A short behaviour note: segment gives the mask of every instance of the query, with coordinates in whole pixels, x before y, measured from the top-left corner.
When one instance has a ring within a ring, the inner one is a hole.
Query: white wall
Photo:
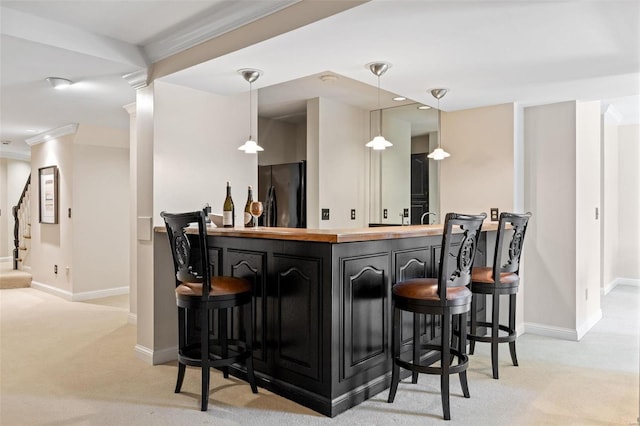
[[[603,205],[602,218],[603,224],[602,259],[602,284],[605,291],[609,290],[614,281],[618,276],[616,270],[619,246],[619,178],[619,160],[618,125],[605,114],[603,134],[603,195]]]
[[[32,182],[31,213],[31,262],[32,286],[71,299],[73,294],[73,284],[72,275],[66,273],[66,268],[73,269],[72,245],[73,225],[72,219],[67,218],[66,211],[73,206],[73,143],[74,135],[71,134],[43,142],[31,147],[31,174],[33,178]],[[58,196],[59,204],[59,224],[39,224],[39,189],[38,168],[57,165],[59,182]],[[54,274],[54,265],[58,265],[58,274]]]
[[[6,158],[0,158],[0,207],[1,211],[0,222],[0,258],[13,256],[14,240],[13,229],[14,231],[14,220],[12,212],[12,207],[17,205],[25,184],[31,172],[31,166],[29,161]]]
[[[640,221],[639,217],[640,203],[640,125],[623,125],[618,128],[618,144],[619,159],[618,180],[620,193],[618,214],[619,230],[618,238],[619,246],[619,251],[615,269],[617,277],[635,280],[640,280]]]
[[[601,177],[600,166],[601,114],[600,101],[594,102],[576,102],[576,178],[576,256],[576,326],[579,338],[601,318],[600,301],[600,274],[601,268],[600,245],[600,203]],[[595,216],[598,209],[598,217]]]
[[[514,126],[515,108],[513,103],[494,106],[442,113],[441,147],[452,155],[440,162],[440,212],[442,219],[447,212],[470,213],[490,212],[490,208],[497,207],[501,211],[513,211],[514,205]],[[431,159],[430,166],[437,161]]]
[[[230,180],[235,207],[235,225],[242,227],[247,185],[257,186],[257,156],[247,154],[237,149],[247,138],[247,115],[238,113],[249,109],[249,101],[245,94],[226,97],[156,81],[154,93],[154,167],[153,182],[154,226],[164,225],[159,215],[164,210],[172,212],[199,210],[208,202],[212,207],[212,211],[221,213],[226,191],[226,182]],[[257,110],[257,102],[253,102],[255,121]]]
[[[523,273],[526,277],[525,318],[527,332],[543,334],[577,341],[599,318],[599,240],[600,225],[595,219],[595,209],[600,201],[599,160],[600,117],[598,103],[565,102],[556,104],[525,108],[525,192],[524,207],[533,213],[525,243]],[[585,296],[585,289],[589,289],[589,301]]]
[[[129,136],[127,130],[102,128],[84,125],[80,125],[75,137],[73,155],[73,195],[72,220],[74,224],[73,245],[73,259],[75,268],[72,272],[74,285],[73,292],[88,295],[92,292],[98,298],[101,292],[110,291],[128,292],[129,280]],[[67,216],[67,211],[62,211],[63,215]]]
[[[317,162],[317,182],[321,182],[318,189],[318,209],[316,213],[319,217],[321,208],[330,208],[330,220],[320,220],[317,227],[322,229],[331,228],[365,227],[368,216],[367,211],[366,182],[369,178],[365,162],[368,158],[366,144],[368,140],[369,128],[369,112],[349,105],[326,99],[320,97],[318,113],[319,133],[317,146],[318,154],[317,159],[313,160],[310,154],[312,150],[307,146],[308,163]],[[356,220],[350,220],[350,209],[356,209]],[[315,227],[311,221],[308,227]],[[309,175],[314,171],[310,166]],[[312,207],[308,203],[308,211]]]

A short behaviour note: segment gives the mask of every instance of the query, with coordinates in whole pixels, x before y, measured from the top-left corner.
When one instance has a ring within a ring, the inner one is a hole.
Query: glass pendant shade
[[[250,139],[245,142],[242,146],[238,147],[238,150],[241,150],[248,154],[254,154],[260,151],[264,151],[265,150],[261,147],[254,141]]]
[[[365,145],[366,147],[371,148],[375,150],[383,150],[389,147],[393,146],[393,144],[385,139],[383,136],[380,135],[375,137],[369,142]]]
[[[241,69],[237,71],[242,75],[242,76],[250,85],[249,96],[250,100],[249,115],[249,137],[247,141],[237,149],[243,151],[247,154],[255,154],[260,151],[265,151],[262,147],[258,145],[256,141],[254,141],[252,137],[251,124],[252,102],[252,83],[258,79],[262,73],[260,70],[252,69]]]
[[[450,156],[450,154],[445,151],[441,148],[436,148],[433,152],[426,156],[429,158],[436,160],[441,160]]]

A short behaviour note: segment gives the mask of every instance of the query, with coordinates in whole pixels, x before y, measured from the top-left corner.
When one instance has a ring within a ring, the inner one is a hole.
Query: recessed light
[[[417,107],[417,109],[422,110],[426,110],[431,109],[431,107],[427,105],[421,105]]]
[[[394,101],[404,101],[408,98],[402,96],[398,96],[393,98]]]
[[[57,77],[47,77],[46,80],[52,85],[54,89],[56,89],[60,90],[68,88],[72,83],[72,81],[68,79]]]
[[[326,82],[334,82],[338,80],[338,77],[334,75],[328,74],[324,75],[322,75],[319,77],[321,81]]]

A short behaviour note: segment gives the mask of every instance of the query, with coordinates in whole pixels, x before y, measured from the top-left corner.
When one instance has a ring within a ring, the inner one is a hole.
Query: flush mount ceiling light
[[[262,71],[255,69],[240,69],[238,71],[247,82],[249,82],[250,87],[249,94],[250,105],[249,110],[249,138],[242,146],[238,147],[238,150],[241,150],[248,154],[255,154],[259,151],[264,151],[264,149],[258,145],[256,141],[253,140],[252,135],[252,125],[251,127],[252,119],[252,83],[256,81],[261,75]]]
[[[375,150],[383,150],[389,147],[393,146],[393,144],[385,139],[381,134],[382,124],[382,111],[380,105],[380,78],[391,66],[391,64],[386,62],[375,62],[367,65],[373,74],[377,76],[378,90],[377,88],[379,118],[378,135],[364,146],[371,148]]]
[[[441,112],[439,104],[441,98],[447,95],[448,89],[432,89],[431,94],[437,99],[438,109],[438,147],[431,153],[426,157],[436,160],[443,160],[451,155],[445,151],[441,147]]]
[[[400,102],[398,101],[404,101],[408,98],[401,96],[397,96],[393,98],[392,99],[392,100]]]
[[[60,90],[68,88],[72,83],[72,81],[68,79],[57,77],[47,77],[46,80],[51,84],[54,89]]]
[[[426,110],[431,109],[431,107],[427,105],[421,105],[417,107],[417,109],[422,110]]]

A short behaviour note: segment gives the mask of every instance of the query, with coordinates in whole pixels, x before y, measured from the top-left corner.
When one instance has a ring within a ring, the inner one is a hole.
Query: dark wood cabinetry
[[[254,283],[255,335],[255,368],[259,385],[328,416],[334,416],[387,388],[390,381],[391,284],[397,280],[415,277],[433,276],[437,274],[441,236],[433,236],[339,243],[311,241],[290,241],[244,237],[210,236],[208,241],[212,262],[225,274],[249,279]],[[433,334],[431,317],[421,320],[421,333],[427,341],[438,337]],[[406,316],[402,332],[402,339],[408,341],[412,338],[413,317]],[[235,312],[229,326],[233,333],[240,333],[241,312]],[[485,263],[483,243],[475,261]],[[232,374],[244,377],[242,369],[233,369]]]

